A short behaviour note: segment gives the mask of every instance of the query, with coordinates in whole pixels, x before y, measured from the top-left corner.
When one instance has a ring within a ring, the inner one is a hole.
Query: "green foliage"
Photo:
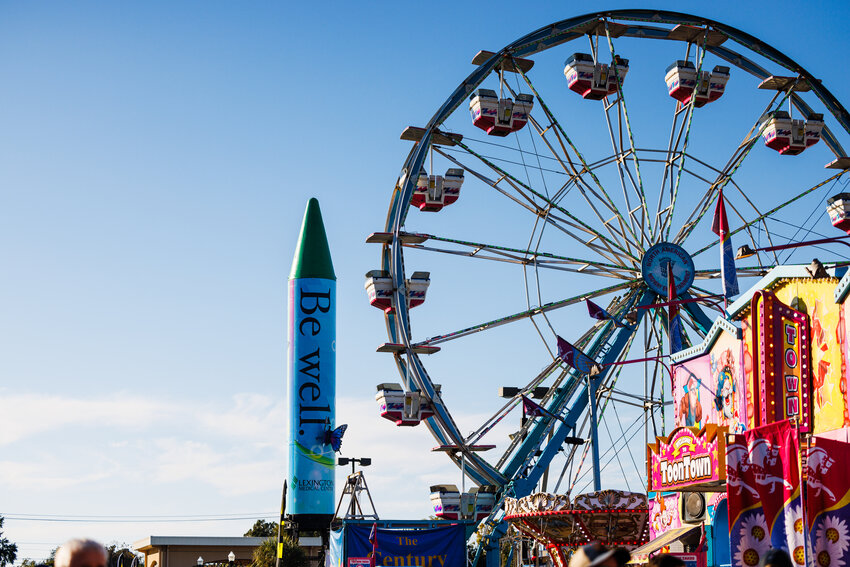
[[[13,564],[17,557],[17,545],[10,542],[7,538],[3,536],[2,527],[3,529],[4,518],[0,515],[0,567],[5,567]]]
[[[58,550],[58,547],[54,547],[51,551],[48,558],[40,561],[37,561],[29,558],[22,560],[20,567],[54,567],[55,561],[55,556]]]
[[[272,537],[276,538],[278,534],[278,522],[269,522],[258,519],[248,531],[244,533],[244,536],[249,537]]]
[[[132,567],[134,558],[138,558],[135,563],[136,567],[143,565],[143,558],[132,551],[126,543],[120,543],[114,542],[109,545],[105,546],[108,556],[107,566],[112,567]]]
[[[308,559],[306,553],[297,543],[292,541],[288,536],[284,535],[283,540],[283,550],[281,562],[281,567],[308,567]],[[275,567],[276,563],[277,549],[277,542],[276,538],[268,538],[254,551],[253,560],[249,567]]]

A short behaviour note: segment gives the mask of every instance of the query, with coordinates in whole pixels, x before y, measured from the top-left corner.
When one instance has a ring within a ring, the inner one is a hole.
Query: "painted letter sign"
[[[811,417],[810,411],[811,403],[809,385],[811,381],[809,345],[810,328],[808,316],[785,305],[771,292],[762,290],[755,293],[752,302],[752,326],[756,340],[753,362],[754,375],[758,385],[758,392],[754,397],[755,425],[763,425],[787,419],[795,420],[801,432],[809,432]]]
[[[673,430],[668,438],[657,438],[657,442],[647,446],[647,460],[649,485],[647,491],[678,491],[686,489],[692,491],[715,491],[725,483],[726,477],[725,452],[725,439],[727,428],[709,424],[700,430],[694,427],[681,427]]]

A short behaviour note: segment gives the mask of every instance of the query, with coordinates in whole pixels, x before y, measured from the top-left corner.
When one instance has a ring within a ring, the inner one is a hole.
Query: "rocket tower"
[[[335,453],[326,440],[326,432],[335,427],[335,387],[336,279],[318,201],[312,197],[307,205],[288,282],[288,332],[287,357],[289,413],[289,514],[299,529],[327,529],[334,514],[334,483]]]

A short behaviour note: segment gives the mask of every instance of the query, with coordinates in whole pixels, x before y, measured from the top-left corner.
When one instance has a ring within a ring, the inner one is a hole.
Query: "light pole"
[[[353,481],[353,476],[355,473],[355,464],[359,463],[361,467],[371,466],[371,458],[365,457],[355,458],[338,457],[338,464],[344,466],[351,463],[351,474],[348,481],[350,485]],[[355,497],[354,492],[352,492],[349,510],[349,516],[355,516],[356,514],[357,499]]]
[[[196,561],[197,565],[197,567],[203,567],[204,563],[204,560],[202,556],[199,556]]]
[[[231,550],[227,556],[228,560],[228,565],[229,567],[233,567],[235,562],[236,557],[234,552]]]
[[[359,463],[363,467],[371,465],[371,458],[366,457],[360,458],[354,458],[338,457],[338,464],[344,466],[350,463],[351,465],[351,474],[353,475],[355,472],[355,463]]]
[[[813,240],[766,247],[753,249],[748,245],[744,245],[738,248],[736,255],[736,259],[742,259],[750,257],[754,255],[758,252],[769,252],[790,249],[812,245],[831,243],[841,243],[850,247],[850,242],[846,242],[850,235],[839,236]]]

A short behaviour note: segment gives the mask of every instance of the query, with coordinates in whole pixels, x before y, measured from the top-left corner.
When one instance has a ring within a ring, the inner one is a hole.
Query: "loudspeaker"
[[[700,492],[682,492],[680,499],[680,509],[682,522],[695,523],[704,521],[707,517],[707,505],[705,495]]]

